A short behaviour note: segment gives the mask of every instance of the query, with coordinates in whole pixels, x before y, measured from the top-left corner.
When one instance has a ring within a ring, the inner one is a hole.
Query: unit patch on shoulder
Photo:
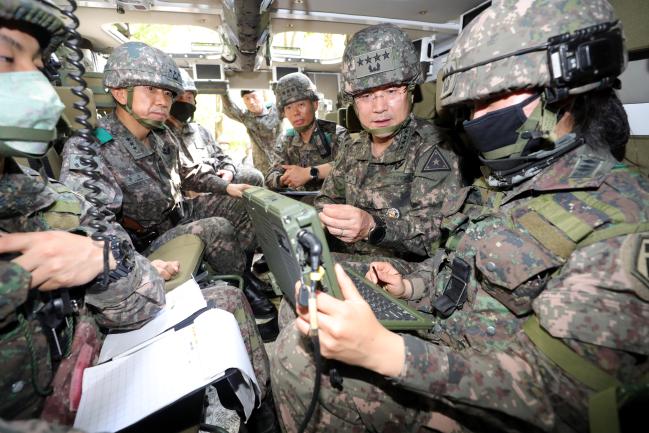
[[[450,171],[451,170],[450,166],[438,148],[435,148],[431,153],[422,170],[422,172]]]
[[[632,274],[649,287],[649,234],[639,238],[634,256]]]

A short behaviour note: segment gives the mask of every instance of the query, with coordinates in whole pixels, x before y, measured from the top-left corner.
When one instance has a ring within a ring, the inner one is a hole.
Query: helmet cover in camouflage
[[[107,61],[104,71],[104,86],[111,88],[124,88],[138,86],[151,86],[168,90],[179,96],[183,91],[183,87],[179,70],[172,58],[160,50],[141,42],[128,42],[115,48]]]
[[[342,63],[343,89],[346,94],[353,95],[365,92],[373,88],[395,84],[418,84],[424,81],[419,55],[415,50],[413,43],[405,32],[391,24],[380,24],[365,28],[355,33],[345,48]]]
[[[50,6],[46,0],[42,2],[34,0],[2,0],[0,3],[0,19],[27,23],[39,30],[38,35],[34,35],[38,40],[41,50],[44,55],[48,55],[55,50],[58,45],[64,40],[65,30],[63,21],[59,18],[60,14],[54,6]]]
[[[544,88],[550,85],[550,73],[545,49],[510,56],[506,55],[534,47],[541,47],[552,37],[599,24],[615,22],[614,10],[606,0],[494,0],[493,4],[469,24],[460,35],[452,48],[447,61],[440,75],[443,79],[440,95],[440,108],[470,103],[474,101],[490,99],[503,94],[523,89]]]
[[[284,107],[294,102],[307,99],[314,101],[318,100],[316,85],[304,74],[296,71],[295,73],[287,74],[278,81],[274,90],[277,101],[277,108],[279,113],[283,113]]]
[[[197,89],[194,81],[189,74],[184,68],[179,68],[182,85],[184,91],[188,91],[193,92],[195,96],[197,93]]]

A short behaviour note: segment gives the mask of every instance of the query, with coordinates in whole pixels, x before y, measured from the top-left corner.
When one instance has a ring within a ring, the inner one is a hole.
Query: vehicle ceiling
[[[179,1],[157,0],[83,0],[78,2],[77,15],[80,21],[79,33],[90,41],[96,51],[107,52],[121,42],[104,31],[102,25],[113,23],[147,23],[203,26],[219,32],[231,48],[231,53],[225,59],[230,63],[225,63],[222,58],[211,59],[203,58],[191,60],[197,63],[224,64],[227,69],[238,71],[250,71],[266,69],[279,63],[268,60],[267,36],[289,31],[352,34],[365,26],[383,22],[392,22],[407,31],[413,40],[436,34],[436,44],[450,44],[459,29],[458,19],[462,13],[480,4],[483,0],[326,0],[185,0]],[[339,70],[340,64],[296,63],[289,62],[284,65],[302,66],[305,70],[332,71]],[[66,0],[55,0],[62,4]]]

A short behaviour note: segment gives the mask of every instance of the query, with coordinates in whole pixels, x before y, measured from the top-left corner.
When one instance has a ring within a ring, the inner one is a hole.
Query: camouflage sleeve
[[[64,426],[54,423],[50,423],[39,419],[35,419],[16,421],[7,421],[0,419],[0,432],[13,433],[83,433],[83,431],[68,426]]]
[[[9,261],[0,261],[0,330],[7,324],[15,320],[15,313],[18,307],[26,301],[31,281],[31,274],[18,265]]]
[[[400,218],[383,218],[386,225],[386,234],[380,246],[402,251],[407,251],[423,256],[431,256],[439,245],[441,217],[441,208],[445,197],[452,196],[461,188],[461,175],[459,169],[458,158],[446,143],[440,141],[435,133],[419,146],[413,182],[410,187],[410,196],[409,211]]]
[[[222,97],[223,109],[224,114],[236,121],[243,123],[244,117],[244,113],[231,99],[227,91]]]
[[[448,347],[425,341],[415,336],[402,334],[405,345],[405,363],[399,376],[391,380],[409,390],[432,399],[444,399],[505,414],[548,429],[553,423],[552,404],[543,387],[543,380],[539,372],[520,354],[522,349],[519,342],[514,341],[506,350],[478,351],[468,349],[460,352]]]
[[[270,189],[277,189],[281,188],[279,179],[284,174],[284,170],[280,165],[289,163],[289,156],[286,151],[286,147],[284,144],[284,135],[280,135],[277,139],[277,145],[273,148],[271,160],[272,166],[266,175],[265,180],[265,185]]]
[[[352,147],[352,141],[350,136],[349,142],[341,146],[333,163],[331,171],[324,181],[319,193],[314,202],[316,209],[320,212],[325,204],[345,204],[346,198],[346,190],[345,175],[349,170],[348,163],[354,159],[349,157],[349,152]]]
[[[141,326],[153,317],[165,305],[164,284],[163,279],[147,259],[136,252],[134,268],[128,275],[110,284],[106,290],[99,292],[88,291],[85,299],[88,304],[94,307],[95,319],[100,326],[112,329],[134,329]]]
[[[79,144],[88,144],[79,137],[72,137],[65,143],[62,155],[62,165],[60,177],[60,181],[73,190],[85,197],[91,191],[84,186],[84,182],[91,180],[85,172],[86,168],[80,163],[80,158],[87,156],[77,148]],[[93,170],[99,177],[91,182],[97,187],[99,191],[98,199],[102,201],[113,214],[117,215],[121,212],[123,194],[117,182],[108,166],[101,156],[101,151],[107,150],[96,145],[98,156],[93,158],[98,167]],[[110,146],[110,143],[108,143],[102,146]]]
[[[164,286],[164,281],[157,271],[151,264],[149,260],[136,253],[134,267],[128,275],[112,283],[104,290],[94,285],[86,291],[85,302],[93,307],[96,321],[103,327],[114,329],[131,329],[139,327],[154,316],[165,305]],[[130,243],[130,238],[124,229],[118,224],[114,222],[114,216],[110,215],[105,219],[106,235],[114,235]],[[93,229],[89,229],[92,219],[89,213],[89,203],[84,200],[81,219],[81,225],[87,233],[92,233]],[[96,278],[102,278],[101,274]]]
[[[216,175],[216,171],[212,165],[202,162],[196,163],[188,156],[188,151],[183,143],[179,147],[179,172],[181,179],[182,191],[209,192],[221,194],[225,193],[228,182]]]
[[[215,159],[218,161],[217,166],[218,169],[226,169],[231,171],[236,174],[236,169],[234,164],[230,157],[224,152],[218,144],[216,140],[213,136],[207,129],[200,125],[198,125],[199,132],[204,142],[212,150],[210,153],[210,157]]]

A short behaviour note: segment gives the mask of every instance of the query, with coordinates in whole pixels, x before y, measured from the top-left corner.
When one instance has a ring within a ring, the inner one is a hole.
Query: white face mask
[[[56,125],[65,106],[48,80],[40,71],[31,71],[27,72],[16,72],[0,73],[0,156],[41,157],[46,153],[50,142],[56,135]]]

